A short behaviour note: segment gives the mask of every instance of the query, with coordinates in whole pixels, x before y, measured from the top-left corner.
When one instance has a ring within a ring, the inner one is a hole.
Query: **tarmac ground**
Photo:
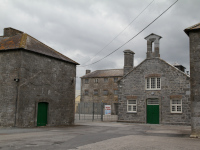
[[[191,126],[164,125],[137,124],[131,123],[107,122],[86,122],[82,123],[80,122],[73,126],[61,127],[47,127],[25,128],[0,128],[0,150],[54,150],[95,150],[135,150],[133,149],[142,150],[156,149],[161,150],[200,150],[200,139],[190,138],[190,134]]]

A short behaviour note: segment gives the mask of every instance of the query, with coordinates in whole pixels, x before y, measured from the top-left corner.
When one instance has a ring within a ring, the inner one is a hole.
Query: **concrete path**
[[[92,122],[88,123],[84,123],[80,123],[74,126],[64,127],[49,127],[27,128],[0,128],[0,150],[10,150],[15,149],[26,150],[30,149],[37,150],[53,149],[62,150],[70,149],[68,150],[135,150],[133,149],[142,150],[156,149],[167,150],[200,150],[200,139],[193,139],[189,138],[190,132],[190,126],[180,126],[160,125],[138,124],[127,123],[105,122]]]

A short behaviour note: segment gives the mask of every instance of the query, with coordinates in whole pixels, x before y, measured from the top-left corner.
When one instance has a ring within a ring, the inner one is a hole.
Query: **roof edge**
[[[192,30],[200,30],[200,28],[195,29],[191,29],[193,28],[199,25],[200,25],[200,23],[198,23],[185,29],[183,30],[189,37],[189,32]]]
[[[162,61],[175,69],[186,76],[190,78],[190,76],[180,70],[174,66],[168,63],[164,60],[158,57],[154,58],[147,58],[141,62],[138,66],[135,67],[125,75],[120,79],[116,82],[118,82],[125,78],[125,77],[137,68],[143,63],[147,60],[152,59],[158,59]]]

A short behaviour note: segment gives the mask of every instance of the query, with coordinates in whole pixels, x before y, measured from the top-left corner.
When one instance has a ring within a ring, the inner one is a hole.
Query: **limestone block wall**
[[[196,30],[193,30],[189,32],[190,44],[190,65],[191,83],[191,99],[192,105],[191,109],[192,113],[192,126],[191,124],[192,130],[191,137],[200,137],[200,98],[199,100],[200,92],[200,76],[199,78],[200,72],[200,62],[199,64],[200,56],[200,34],[199,30],[195,31]]]
[[[120,120],[136,122],[142,123],[146,123],[146,107],[148,98],[155,98],[159,99],[159,122],[162,124],[190,124],[190,98],[189,94],[190,90],[189,77],[181,72],[181,71],[171,66],[162,60],[158,58],[153,58],[151,59],[147,59],[139,65],[129,74],[123,79],[119,83],[119,110],[118,119]],[[160,76],[161,80],[161,90],[145,90],[145,79],[148,75],[152,75],[154,74]],[[182,99],[182,113],[178,114],[179,113],[170,113],[170,100],[173,98]],[[137,113],[131,113],[127,112],[127,100],[132,97],[137,100]]]
[[[0,53],[0,97],[0,126],[14,126],[15,122],[15,114],[16,108],[15,103],[16,105],[17,91],[17,85],[18,83],[13,80],[18,77],[19,68],[20,62],[20,55],[19,51],[10,51],[9,53],[5,51],[6,52],[2,51]]]
[[[19,51],[12,55],[13,65],[15,61],[17,65],[16,67],[18,71],[16,74],[20,80],[17,84],[17,87],[15,82],[9,87],[13,90],[9,93],[13,93],[13,96],[7,100],[9,103],[3,103],[4,107],[11,107],[16,106],[16,126],[21,127],[33,127],[37,125],[37,112],[38,102],[48,102],[48,115],[47,122],[49,126],[65,125],[74,124],[75,87],[76,68],[75,64],[70,63],[66,62],[53,58],[39,54],[22,50],[23,51]],[[12,69],[8,70],[8,74],[12,74]],[[5,120],[10,120],[11,117],[7,116]],[[11,68],[12,64],[6,66]],[[0,99],[4,101],[5,96]],[[12,101],[17,102],[11,105]],[[5,114],[4,109],[1,113]],[[7,52],[9,56],[12,53]],[[10,116],[13,116],[13,113],[10,113]],[[8,80],[5,85],[9,84]],[[19,55],[19,58],[15,57]],[[4,125],[9,125],[5,123]]]

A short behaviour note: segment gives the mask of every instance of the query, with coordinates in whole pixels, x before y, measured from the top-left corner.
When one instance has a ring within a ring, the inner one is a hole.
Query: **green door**
[[[37,121],[37,126],[46,126],[47,122],[47,117],[48,103],[44,102],[40,102],[39,104],[38,102],[38,106]]]
[[[159,124],[159,100],[157,99],[148,99],[147,102],[147,123],[152,124]]]

